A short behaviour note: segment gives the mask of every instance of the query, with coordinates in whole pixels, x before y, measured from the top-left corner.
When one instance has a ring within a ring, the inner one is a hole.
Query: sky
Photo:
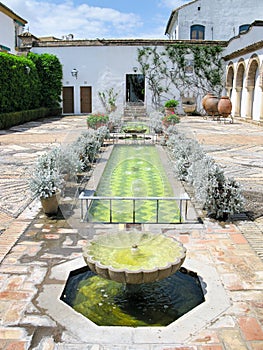
[[[29,31],[34,35],[38,37],[43,36],[53,36],[58,38],[70,34],[74,34],[74,39],[119,38],[158,38],[165,39],[165,29],[172,10],[190,1],[188,0],[1,0],[1,2],[22,18],[29,22],[25,27],[25,31]]]

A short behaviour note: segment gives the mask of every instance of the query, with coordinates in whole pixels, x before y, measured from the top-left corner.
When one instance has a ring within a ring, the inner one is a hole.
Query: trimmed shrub
[[[0,94],[0,113],[6,113],[34,109],[40,107],[40,81],[36,67],[32,61],[24,57],[11,55],[4,53],[0,53],[0,87],[1,85]]]
[[[207,211],[207,215],[214,218],[226,220],[231,215],[239,213],[243,210],[243,205],[244,199],[241,193],[240,185],[234,179],[226,177],[223,171],[218,164],[216,164],[214,160],[206,155],[197,141],[186,137],[183,133],[176,131],[178,130],[174,127],[170,129],[169,138],[167,144],[174,166],[174,171],[177,177],[181,180],[187,181],[193,186],[196,200],[202,205],[203,209]]]
[[[33,53],[29,53],[28,58],[35,64],[38,74],[40,82],[40,90],[41,94],[40,105],[44,107],[53,108],[59,107],[59,103],[61,102],[62,80],[62,66],[58,58],[54,55],[45,53],[40,55]]]
[[[45,117],[50,114],[49,113],[49,109],[45,108],[37,108],[39,109],[29,110],[25,110],[17,112],[7,113],[0,114],[0,129],[7,129],[11,127],[16,125],[23,124],[23,123],[38,119]]]

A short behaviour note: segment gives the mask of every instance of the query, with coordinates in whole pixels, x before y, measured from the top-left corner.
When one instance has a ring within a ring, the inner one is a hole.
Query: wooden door
[[[63,87],[63,113],[65,114],[74,113],[74,87]]]
[[[92,87],[80,87],[80,91],[81,107],[81,113],[91,113],[92,111]]]

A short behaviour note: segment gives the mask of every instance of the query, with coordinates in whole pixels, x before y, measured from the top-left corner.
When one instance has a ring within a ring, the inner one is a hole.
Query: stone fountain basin
[[[83,256],[90,270],[102,277],[116,282],[128,284],[138,284],[149,283],[161,280],[170,276],[179,270],[185,259],[186,255],[186,251],[182,244],[174,238],[161,235],[157,235],[146,232],[120,232],[111,234],[95,236],[83,249]],[[125,261],[123,264],[118,262],[116,267],[114,259],[114,249],[118,255],[122,248],[126,258],[126,256],[130,254],[126,259],[136,261],[142,261],[142,267],[125,266]],[[99,256],[96,251],[100,245],[108,245],[109,253],[113,253],[113,260],[106,264],[102,256]],[[152,254],[154,267],[150,264],[144,265],[142,256],[145,254],[145,260],[149,259],[149,249],[153,249]],[[138,254],[133,251],[134,241],[138,243]],[[158,253],[163,249],[163,253],[158,260],[155,249],[158,249]],[[127,241],[124,240],[127,234]]]

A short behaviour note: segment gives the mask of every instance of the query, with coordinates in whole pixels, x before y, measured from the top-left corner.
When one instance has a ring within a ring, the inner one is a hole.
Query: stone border
[[[164,345],[180,343],[185,343],[199,331],[216,320],[216,318],[231,306],[230,301],[222,284],[219,275],[214,267],[204,265],[204,263],[191,259],[187,259],[184,264],[184,267],[198,273],[205,296],[205,302],[201,304],[168,326],[164,327],[136,327],[138,328],[116,326],[112,327],[98,326],[82,315],[78,313],[60,299],[70,272],[78,269],[86,265],[82,257],[71,261],[60,264],[52,268],[50,278],[51,283],[45,284],[37,299],[37,306],[42,309],[46,310],[46,314],[62,326],[75,337],[77,337],[82,341],[94,344],[139,344],[160,344]]]

